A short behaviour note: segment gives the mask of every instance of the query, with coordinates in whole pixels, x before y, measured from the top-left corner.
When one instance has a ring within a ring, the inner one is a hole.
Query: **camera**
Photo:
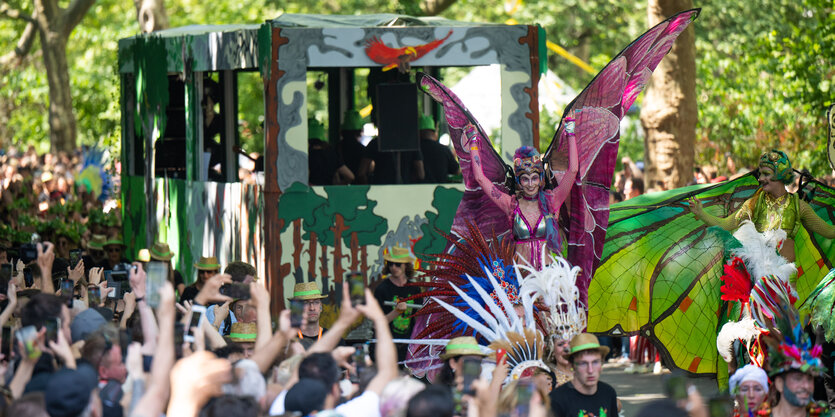
[[[115,265],[112,269],[111,276],[113,281],[128,281],[128,271],[134,267],[130,264],[124,263],[120,263]]]

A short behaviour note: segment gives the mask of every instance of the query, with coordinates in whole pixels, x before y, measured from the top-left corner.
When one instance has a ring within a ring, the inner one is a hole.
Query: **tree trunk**
[[[293,270],[297,270],[301,264],[301,257],[303,245],[301,239],[301,235],[302,219],[296,219],[292,221],[293,225],[293,242],[294,248],[293,255]]]
[[[169,28],[169,23],[167,14],[163,0],[134,0],[137,13],[137,18],[141,32],[147,33],[161,30]]]
[[[696,69],[695,60],[695,37],[692,25],[680,35],[667,56],[663,58],[653,73],[641,112],[641,122],[646,132],[645,147],[645,188],[654,188],[659,180],[670,189],[684,186],[692,180],[694,159],[695,129],[698,117],[695,84]],[[648,9],[648,26],[652,26],[675,13],[692,8],[692,0],[649,0]]]
[[[334,235],[333,269],[333,282],[337,284],[342,282],[344,270],[342,266],[342,261],[343,257],[342,252],[342,234],[349,228],[345,226],[344,218],[342,214],[337,213],[335,216],[335,221],[334,225],[331,229]]]
[[[370,283],[367,273],[368,269],[367,260],[367,245],[360,246],[361,258],[361,264],[360,268],[363,275],[365,281],[367,285]]]
[[[314,232],[310,232],[309,247],[308,253],[309,257],[308,266],[308,273],[311,282],[315,281],[316,273],[317,252],[318,246],[318,235]]]
[[[351,259],[351,271],[358,271],[359,259],[359,248],[357,232],[352,232],[350,241]]]
[[[321,244],[321,249],[320,270],[320,274],[322,282],[322,288],[327,288],[329,274],[328,273],[328,258],[327,247],[325,244]]]
[[[49,91],[48,121],[50,128],[50,143],[52,152],[66,151],[71,152],[76,149],[76,120],[73,110],[68,64],[66,54],[67,39],[53,29],[49,28],[45,30],[41,27],[40,34],[41,44]]]

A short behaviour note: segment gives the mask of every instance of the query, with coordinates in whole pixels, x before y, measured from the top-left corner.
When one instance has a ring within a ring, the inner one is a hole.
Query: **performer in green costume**
[[[798,268],[792,282],[800,302],[804,301],[833,266],[831,260],[835,258],[835,244],[829,239],[835,236],[835,189],[814,180],[803,182],[797,195],[788,193],[785,186],[793,177],[790,161],[783,152],[773,151],[764,154],[758,171],[727,182],[708,185],[697,185],[638,197],[612,206],[603,254],[589,289],[588,330],[593,333],[621,336],[639,334],[649,338],[658,347],[666,365],[684,370],[694,375],[717,376],[720,381],[727,381],[727,367],[717,352],[716,337],[724,322],[740,318],[739,304],[722,300],[723,274],[729,248],[740,243],[713,225],[732,232],[745,220],[751,220],[757,233],[783,229],[786,233],[786,239],[778,245],[782,254]]]
[[[769,230],[782,229],[786,232],[787,239],[779,245],[780,254],[790,262],[794,262],[795,258],[794,239],[802,223],[808,230],[829,239],[835,238],[835,226],[828,224],[814,213],[811,207],[796,194],[788,193],[785,186],[791,183],[794,177],[790,160],[783,151],[773,150],[763,154],[760,159],[759,170],[759,181],[762,187],[732,215],[725,218],[718,218],[703,211],[702,204],[697,200],[693,200],[690,209],[699,219],[711,226],[717,226],[729,231],[736,230],[743,221],[750,220],[761,233]]]

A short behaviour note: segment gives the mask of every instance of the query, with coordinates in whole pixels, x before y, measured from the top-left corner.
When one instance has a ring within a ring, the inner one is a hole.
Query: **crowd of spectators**
[[[106,240],[116,239],[121,232],[118,194],[118,175],[114,175],[117,165],[106,164],[107,156],[97,150],[84,148],[72,153],[65,152],[38,154],[32,146],[25,150],[11,147],[0,153],[0,247],[9,248],[44,240],[55,242],[57,254],[67,259],[71,250],[85,247],[94,234],[105,236]]]

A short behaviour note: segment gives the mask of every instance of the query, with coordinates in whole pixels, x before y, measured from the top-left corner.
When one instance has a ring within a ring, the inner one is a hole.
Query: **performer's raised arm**
[[[473,173],[476,180],[481,187],[484,193],[503,211],[508,215],[514,210],[514,200],[511,195],[506,193],[486,177],[483,172],[479,155],[480,151],[478,147],[479,142],[477,140],[476,131],[473,126],[466,126],[465,133],[468,138],[468,146],[470,146],[470,154],[472,158],[472,162]]]
[[[565,132],[568,136],[569,150],[569,163],[568,168],[561,181],[553,191],[549,193],[549,203],[552,209],[557,212],[568,196],[575,179],[579,168],[578,153],[574,131],[575,125],[575,120],[569,116],[566,120]]]
[[[741,222],[741,220],[745,220],[742,211],[744,207],[733,214],[725,218],[717,217],[705,212],[700,201],[695,199],[691,199],[689,207],[690,211],[694,214],[696,218],[709,226],[718,226],[725,230],[730,231],[736,230]]]

